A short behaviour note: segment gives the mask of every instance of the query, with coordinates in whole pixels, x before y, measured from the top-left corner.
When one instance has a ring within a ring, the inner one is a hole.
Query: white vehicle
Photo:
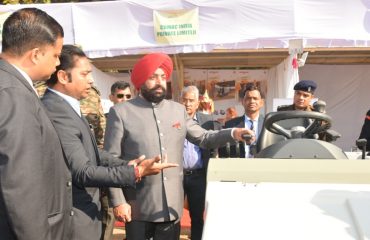
[[[328,115],[318,112],[294,111],[267,113],[263,129],[258,140],[256,158],[250,159],[235,159],[231,158],[217,159],[211,159],[208,167],[205,224],[203,235],[203,240],[224,239],[245,239],[262,240],[271,239],[294,240],[329,240],[370,239],[370,161],[361,159],[358,154],[349,159],[345,153],[334,144],[316,139],[318,133],[328,131],[332,134],[333,140],[340,136],[334,132],[330,132],[331,119]],[[302,120],[309,120],[309,126],[294,125]]]

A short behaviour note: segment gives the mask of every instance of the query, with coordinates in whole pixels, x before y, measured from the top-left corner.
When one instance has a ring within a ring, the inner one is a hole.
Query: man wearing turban
[[[249,130],[240,128],[228,129],[217,131],[207,131],[199,126],[193,119],[189,118],[183,105],[173,101],[165,99],[166,93],[166,81],[169,81],[173,68],[172,60],[168,55],[160,53],[153,53],[145,56],[136,63],[132,71],[131,80],[136,89],[139,90],[139,95],[123,104],[117,104],[111,108],[108,117],[104,148],[113,154],[124,159],[131,159],[145,153],[146,157],[161,155],[163,161],[179,164],[180,168],[164,170],[161,175],[145,177],[136,185],[136,189],[123,189],[124,195],[123,197],[121,189],[111,189],[112,202],[115,207],[126,202],[131,205],[131,221],[129,216],[122,217],[126,222],[126,235],[129,240],[143,240],[151,238],[155,240],[178,240],[180,233],[180,221],[182,214],[184,197],[182,184],[183,174],[182,166],[184,142],[185,138],[189,141],[203,148],[215,148],[228,142],[237,140],[242,141],[242,134],[254,134]]]

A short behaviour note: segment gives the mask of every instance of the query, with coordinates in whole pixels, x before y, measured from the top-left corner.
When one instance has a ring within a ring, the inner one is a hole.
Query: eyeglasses
[[[124,97],[128,98],[126,99],[131,99],[131,94],[117,94],[116,97],[120,99]]]

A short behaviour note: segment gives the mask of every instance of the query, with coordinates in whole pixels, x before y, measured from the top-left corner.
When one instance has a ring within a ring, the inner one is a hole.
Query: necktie
[[[254,130],[254,124],[253,120],[249,120],[250,122],[250,130]]]
[[[248,158],[253,157],[251,150],[251,145],[246,145],[245,143],[245,157]],[[248,120],[250,124],[249,125],[249,129],[253,131],[254,129],[254,121],[250,119]]]

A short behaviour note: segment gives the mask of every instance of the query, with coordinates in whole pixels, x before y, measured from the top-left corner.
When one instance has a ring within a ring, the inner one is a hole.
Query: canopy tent
[[[268,101],[275,97],[288,97],[292,82],[284,77],[291,60],[287,60],[289,39],[304,39],[304,48],[311,50],[307,63],[316,59],[322,59],[310,63],[347,63],[340,60],[332,62],[331,53],[337,56],[338,52],[345,52],[350,48],[351,52],[339,56],[348,55],[348,59],[355,59],[349,63],[370,63],[369,53],[370,41],[370,0],[285,0],[281,1],[269,0],[260,1],[252,0],[151,0],[123,0],[98,2],[21,5],[0,5],[0,16],[23,7],[36,7],[44,10],[57,19],[62,25],[65,31],[65,43],[80,45],[98,68],[115,68],[114,63],[121,67],[115,69],[130,69],[138,56],[131,55],[157,51],[173,54],[177,72],[175,84],[179,91],[183,77],[182,72],[187,66],[193,68],[207,68],[207,64],[213,61],[218,63],[210,67],[263,68],[269,69]],[[337,79],[342,79],[336,87],[342,86],[347,90],[352,83],[360,84],[364,91],[367,82],[366,67],[358,66],[335,67],[307,65],[301,69],[301,79],[307,77],[319,81],[318,94],[322,95],[324,100],[329,100],[327,110],[340,125],[335,122],[334,127],[344,135],[338,144],[348,150],[358,135],[363,115],[368,107],[370,95],[363,95],[354,99],[354,95],[338,94],[337,88],[331,87],[334,80],[325,79],[333,76]],[[157,44],[153,30],[153,10],[163,11],[195,8],[199,9],[199,36],[196,42],[189,44]],[[343,75],[338,75],[337,68],[349,70],[353,80],[348,82]],[[354,114],[344,116],[340,106],[347,106]],[[209,55],[213,58],[201,58]],[[346,123],[340,120],[346,118]],[[101,79],[95,79],[98,83]],[[347,133],[343,134],[344,128]]]
[[[137,54],[150,51],[158,51],[170,53],[208,52],[216,49],[251,49],[274,48],[287,48],[289,39],[297,38],[306,40],[305,47],[365,47],[370,46],[370,0],[286,0],[282,1],[268,0],[261,1],[249,0],[168,0],[124,0],[122,1],[111,1],[80,3],[36,4],[32,6],[45,10],[62,24],[66,32],[66,42],[81,45],[89,57],[93,58],[131,54]],[[199,39],[194,43],[187,45],[157,45],[153,31],[153,10],[169,10],[190,9],[199,8]],[[27,7],[27,5],[4,5],[0,7],[0,12],[12,11],[20,8]]]

